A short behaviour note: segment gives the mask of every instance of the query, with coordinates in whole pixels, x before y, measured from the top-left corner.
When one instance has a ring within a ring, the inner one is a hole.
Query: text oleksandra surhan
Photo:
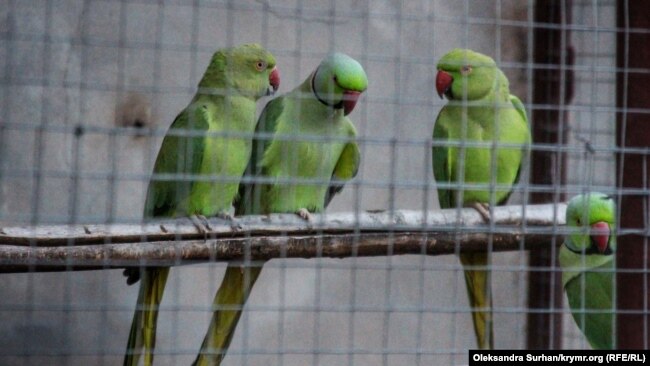
[[[537,355],[531,354],[521,355],[513,354],[507,355],[473,354],[473,361],[482,362],[525,362],[523,361],[532,362],[566,362],[570,363],[579,362],[587,362],[604,363],[604,355],[566,355],[562,354],[552,355],[547,355],[543,354]]]

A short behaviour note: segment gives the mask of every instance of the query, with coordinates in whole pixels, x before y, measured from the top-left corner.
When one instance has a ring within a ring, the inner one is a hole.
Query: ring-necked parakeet
[[[198,86],[199,90],[190,103],[175,119],[163,141],[154,166],[154,175],[149,184],[145,207],[145,217],[170,217],[187,216],[200,217],[220,215],[228,215],[238,190],[238,186],[251,154],[252,138],[227,136],[223,133],[253,133],[255,126],[256,101],[261,97],[273,93],[279,87],[279,77],[274,56],[258,45],[253,44],[218,50],[213,56]],[[143,270],[140,290],[128,342],[124,365],[137,365],[144,350],[144,365],[150,365],[153,360],[158,310],[169,271],[169,267],[151,267]],[[141,273],[139,269],[126,269],[125,274],[129,285],[139,280]]]
[[[582,230],[567,235],[560,249],[559,261],[563,270],[562,281],[572,312],[574,320],[594,349],[614,349],[614,335],[615,306],[613,300],[613,288],[615,280],[614,255],[616,249],[615,222],[615,203],[612,197],[599,193],[592,193],[577,196],[570,200],[566,212],[566,227]]]
[[[526,150],[530,140],[530,133],[524,106],[516,96],[510,94],[508,80],[491,57],[469,50],[455,49],[442,56],[437,66],[436,88],[440,97],[445,96],[450,100],[441,110],[435,123],[433,138],[436,143],[451,142],[447,145],[433,147],[433,171],[438,187],[438,196],[441,209],[468,205],[474,207],[489,221],[488,204],[504,205],[519,177],[521,166],[526,156]],[[478,346],[483,349],[493,348],[492,308],[489,273],[486,269],[489,262],[487,252],[460,253],[460,258],[465,270],[465,278]],[[464,140],[468,146],[459,146]],[[476,145],[484,142],[484,146]]]
[[[236,206],[236,214],[297,213],[308,220],[309,213],[322,212],[334,195],[342,190],[344,181],[351,179],[356,175],[360,161],[359,149],[355,141],[356,130],[347,116],[354,108],[360,95],[367,88],[367,77],[361,65],[349,56],[339,53],[335,53],[326,57],[312,74],[299,86],[292,91],[269,102],[262,113],[257,126],[258,135],[254,142],[253,154],[245,176],[266,179],[272,182],[244,183],[240,186],[240,199]],[[214,300],[214,314],[195,365],[219,365],[226,353],[250,290],[261,272],[261,265],[243,268],[236,265],[229,265],[221,286]],[[224,305],[230,309],[223,310]]]

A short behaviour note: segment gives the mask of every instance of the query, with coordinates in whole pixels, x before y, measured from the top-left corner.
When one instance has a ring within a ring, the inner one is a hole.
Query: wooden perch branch
[[[426,212],[416,211],[340,213],[314,215],[310,224],[294,215],[247,216],[230,221],[213,218],[208,220],[211,230],[207,235],[198,232],[189,219],[160,220],[137,224],[38,226],[31,227],[8,227],[0,229],[0,272],[54,271],[128,267],[146,265],[175,265],[214,261],[259,261],[277,258],[303,258],[326,257],[336,258],[406,254],[442,255],[465,251],[485,250],[491,237],[493,251],[519,250],[548,245],[558,233],[558,225],[563,225],[566,205],[495,206],[492,213],[493,222],[488,225],[474,209],[452,209]]]

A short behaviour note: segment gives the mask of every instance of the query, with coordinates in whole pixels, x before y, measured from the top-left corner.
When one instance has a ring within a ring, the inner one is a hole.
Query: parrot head
[[[442,98],[444,94],[449,100],[475,100],[482,99],[499,86],[499,83],[503,83],[507,86],[508,81],[504,74],[498,69],[494,60],[488,56],[466,49],[454,49],[443,56],[437,64],[436,88],[438,95]]]
[[[214,55],[199,85],[200,88],[211,88],[214,94],[236,94],[257,99],[266,95],[272,95],[279,88],[280,78],[275,58],[272,54],[257,44],[246,44],[236,47],[220,49]]]
[[[616,250],[615,225],[615,204],[613,198],[601,193],[592,193],[576,196],[569,201],[566,213],[566,223],[568,227],[583,229],[573,233],[569,234],[566,239],[564,244],[570,251],[581,254],[611,255]]]
[[[333,53],[324,58],[313,74],[311,82],[314,95],[321,103],[336,109],[343,109],[344,114],[347,115],[352,112],[360,96],[367,88],[368,80],[365,72],[362,66],[354,59],[342,53]]]

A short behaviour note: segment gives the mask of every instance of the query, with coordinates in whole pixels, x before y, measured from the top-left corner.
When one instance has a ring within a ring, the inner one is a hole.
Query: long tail
[[[225,356],[233,336],[244,306],[252,288],[262,270],[262,266],[254,267],[242,267],[238,265],[229,265],[227,269],[221,285],[213,301],[213,305],[214,313],[208,330],[202,344],[199,354],[193,364],[196,366],[203,366],[207,365],[218,366]],[[223,306],[228,309],[222,310]]]
[[[472,315],[475,333],[479,348],[484,349],[494,349],[494,340],[492,310],[492,299],[489,279],[490,275],[489,271],[476,269],[474,268],[481,267],[487,268],[488,262],[488,254],[483,252],[477,252],[475,253],[464,253],[460,254],[461,263],[467,268],[464,271],[467,290],[471,308],[473,309]],[[467,269],[468,265],[472,269]]]
[[[156,329],[158,313],[158,307],[162,299],[163,294],[169,271],[169,267],[161,267],[146,270],[142,279],[138,298],[133,318],[123,365],[126,366],[137,366],[141,356],[144,350],[144,366],[150,366],[153,362],[153,353],[155,346]]]

